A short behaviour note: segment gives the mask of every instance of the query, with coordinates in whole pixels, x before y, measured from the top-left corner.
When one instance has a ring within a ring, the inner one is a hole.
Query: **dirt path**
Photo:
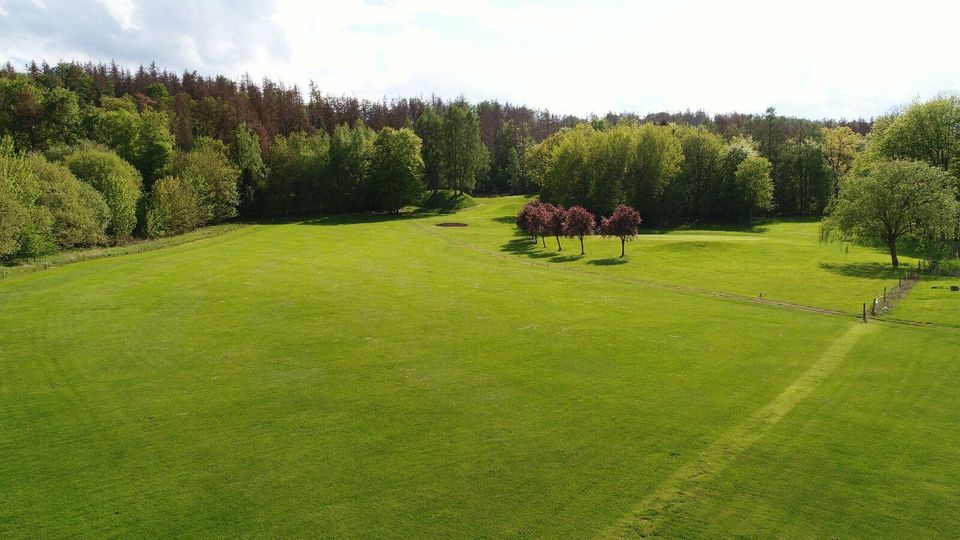
[[[812,366],[789,385],[773,400],[750,416],[747,420],[724,433],[692,461],[681,466],[656,487],[654,491],[608,529],[601,533],[600,538],[625,538],[655,536],[659,527],[682,509],[685,504],[695,500],[703,486],[716,477],[750,447],[768,434],[779,421],[814,391],[821,382],[831,375],[861,338],[875,330],[878,326],[860,323],[854,325],[831,345]]]

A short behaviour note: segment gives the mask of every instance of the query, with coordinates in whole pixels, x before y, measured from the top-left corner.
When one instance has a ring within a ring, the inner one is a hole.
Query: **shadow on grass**
[[[587,262],[589,264],[599,266],[611,266],[625,264],[629,261],[625,258],[613,257],[608,258],[600,259],[595,259]]]
[[[762,223],[756,223],[748,225],[741,223],[694,223],[658,229],[650,229],[643,231],[643,234],[661,234],[679,232],[730,232],[760,234],[767,232],[769,228]]]
[[[556,251],[554,246],[550,246],[550,239],[547,240],[549,246],[544,248],[539,240],[536,244],[527,236],[519,236],[511,240],[501,246],[500,251],[524,256],[535,259],[547,259],[551,262],[559,263],[576,261],[582,257],[578,254],[572,254],[561,251]]]
[[[409,212],[402,212],[400,213],[368,213],[334,214],[324,216],[308,218],[290,218],[286,219],[282,218],[274,220],[264,220],[259,223],[268,224],[296,223],[306,225],[334,226],[341,225],[364,224],[417,219],[425,218],[431,216],[428,214]]]
[[[560,263],[571,262],[579,260],[583,258],[579,253],[575,254],[571,254],[563,255],[560,253],[556,253],[555,256],[550,259],[549,262]]]
[[[870,263],[820,263],[819,267],[827,271],[849,277],[853,277],[877,279],[889,279],[894,278],[905,271],[905,269],[895,269],[888,264],[874,262]]]
[[[506,215],[508,216],[503,216],[491,218],[492,221],[500,223],[511,224],[511,225],[516,223],[516,218],[513,216]]]
[[[417,211],[420,213],[449,214],[454,213],[462,209],[473,206],[477,203],[474,198],[464,193],[458,193],[448,190],[440,190],[426,196],[426,197],[421,203]]]

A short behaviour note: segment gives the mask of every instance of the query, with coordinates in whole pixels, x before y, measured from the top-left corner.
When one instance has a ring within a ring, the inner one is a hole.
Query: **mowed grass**
[[[899,273],[890,266],[889,256],[885,251],[860,246],[819,242],[819,221],[774,222],[750,227],[737,226],[674,230],[666,234],[641,227],[643,233],[626,246],[627,260],[620,260],[620,240],[615,238],[589,237],[585,239],[585,257],[580,257],[579,240],[561,238],[562,251],[557,251],[556,239],[547,238],[546,247],[538,246],[515,230],[510,237],[504,227],[512,224],[512,217],[524,202],[519,196],[483,200],[483,204],[456,215],[456,219],[471,225],[467,229],[447,230],[449,234],[473,243],[489,251],[515,255],[561,267],[599,271],[613,275],[754,297],[758,297],[859,314],[863,303],[881,296],[884,287],[896,287]],[[904,265],[916,264],[913,258],[901,257]]]
[[[714,537],[955,538],[960,517],[960,443],[960,396],[955,385],[960,378],[960,335],[956,331],[888,327],[862,338],[834,374],[828,378],[766,437],[731,463],[729,470],[691,497],[692,502],[673,514],[659,532],[666,537],[701,536]]]
[[[957,479],[956,460],[929,459],[933,432],[952,429],[956,420],[946,407],[930,417],[910,409],[909,395],[947,391],[958,375],[949,361],[957,343],[953,333],[931,341],[922,329],[896,330],[896,342],[926,344],[908,356],[883,358],[884,371],[867,381],[851,380],[845,357],[824,381],[810,376],[833,346],[860,323],[848,318],[761,305],[639,284],[622,276],[649,279],[635,254],[627,265],[592,267],[577,272],[499,247],[515,239],[508,221],[519,198],[482,200],[483,207],[450,216],[413,220],[350,216],[276,225],[259,225],[159,251],[80,263],[0,281],[0,537],[64,536],[587,537],[603,534],[672,478],[801,382],[826,405],[817,409],[793,393],[782,420],[763,427],[770,434],[710,467],[712,485],[663,523],[665,530],[760,533],[787,526],[800,535],[821,534],[825,518],[853,536],[859,524],[887,534],[902,534],[922,518],[892,515],[877,524],[873,514],[851,511],[874,500],[893,506],[885,491],[900,487],[904,477]],[[722,483],[746,477],[772,508],[785,503],[785,495],[772,493],[796,466],[791,507],[744,520],[743,512],[716,513],[729,502],[743,503]],[[808,473],[814,454],[855,470],[880,470],[862,493]],[[903,445],[892,462],[870,428],[885,420],[906,438],[921,419],[917,434],[928,439]],[[806,461],[752,464],[752,454],[787,436]],[[915,496],[917,510],[958,501],[956,492],[942,488]],[[883,328],[860,340],[854,361],[871,369],[872,342],[895,331]],[[832,402],[855,408],[861,425],[836,421],[845,410],[822,410]],[[911,394],[897,397],[901,372],[912,365]],[[711,284],[685,269],[677,281],[699,287]],[[824,491],[837,500],[858,496],[857,505],[823,505]],[[856,289],[843,273],[826,271],[842,290]],[[928,532],[955,516],[944,511],[918,532]],[[810,432],[780,432],[799,415]],[[444,220],[469,222],[466,230],[433,227]],[[590,252],[618,246],[591,238]],[[862,393],[902,398],[892,404]],[[839,446],[822,448],[822,437]],[[852,451],[870,443],[872,452]]]
[[[960,286],[960,277],[932,276],[923,276],[905,299],[897,304],[891,315],[894,318],[903,319],[956,327],[960,327],[960,292],[951,290],[951,286]]]

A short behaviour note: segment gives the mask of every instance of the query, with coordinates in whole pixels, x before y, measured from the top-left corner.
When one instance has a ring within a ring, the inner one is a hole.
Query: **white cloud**
[[[24,18],[23,24],[0,29],[0,56],[20,63],[33,59],[81,58],[135,63],[155,61],[174,70],[193,69],[210,74],[266,76],[305,86],[312,79],[325,92],[372,98],[432,94],[447,98],[497,99],[581,115],[626,110],[641,112],[703,108],[711,112],[758,112],[771,105],[784,113],[815,117],[872,116],[913,98],[960,90],[960,55],[953,54],[953,23],[960,14],[960,5],[941,0],[917,0],[912,3],[820,0],[784,4],[751,0],[715,1],[566,2],[489,0],[407,0],[318,2],[281,0],[266,5],[256,2],[204,2],[197,4],[119,1],[104,2],[105,22],[79,16],[62,24],[82,25],[111,24],[125,30],[137,28],[136,37],[107,28],[78,27],[72,34],[43,26],[45,19],[24,17],[32,8],[27,1],[14,6],[2,20]],[[64,1],[50,10],[70,9],[72,4]]]
[[[139,29],[139,25],[135,22],[136,7],[132,0],[97,0],[121,27],[123,31],[130,32]]]

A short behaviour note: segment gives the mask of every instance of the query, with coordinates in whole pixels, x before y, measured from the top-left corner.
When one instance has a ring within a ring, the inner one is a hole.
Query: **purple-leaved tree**
[[[625,242],[637,235],[639,226],[642,220],[638,211],[632,207],[621,204],[615,209],[613,214],[608,218],[603,219],[601,225],[601,231],[604,236],[614,236],[621,239],[621,258],[625,257]]]
[[[547,215],[546,228],[549,233],[555,236],[558,247],[558,251],[562,251],[562,247],[560,241],[560,237],[563,233],[563,225],[567,210],[561,205],[555,206],[549,203],[543,206]]]
[[[562,233],[568,237],[575,237],[579,238],[581,247],[581,255],[584,255],[584,236],[594,234],[596,227],[596,223],[595,216],[590,212],[581,206],[574,206],[566,211],[562,225]]]

